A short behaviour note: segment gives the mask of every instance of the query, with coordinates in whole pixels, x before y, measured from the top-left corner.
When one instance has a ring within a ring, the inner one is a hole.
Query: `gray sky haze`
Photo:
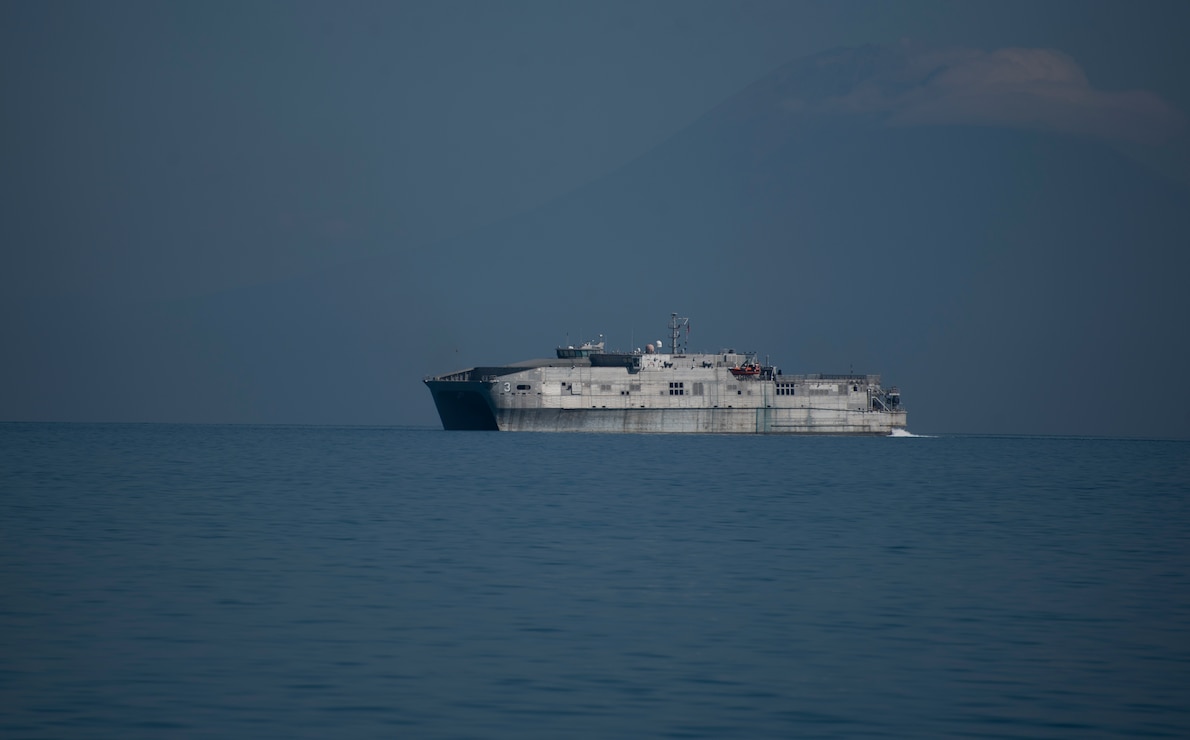
[[[866,369],[902,386],[912,431],[1190,436],[1190,412],[1131,401],[1126,390],[1185,373],[1190,191],[1190,50],[1182,38],[1190,13],[1186,3],[1024,2],[664,2],[0,3],[0,337],[7,359],[0,371],[0,420],[437,424],[422,375],[546,354],[568,335],[606,333],[623,344],[660,331],[671,310],[694,318],[693,344],[758,348],[791,372]],[[739,313],[743,298],[764,310]]]

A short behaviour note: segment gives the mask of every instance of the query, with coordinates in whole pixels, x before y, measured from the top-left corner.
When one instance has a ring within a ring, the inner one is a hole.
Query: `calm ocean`
[[[392,428],[27,424],[0,423],[0,735],[8,738],[313,737],[507,738],[1190,737],[1190,442],[1054,438],[817,438],[507,434]]]

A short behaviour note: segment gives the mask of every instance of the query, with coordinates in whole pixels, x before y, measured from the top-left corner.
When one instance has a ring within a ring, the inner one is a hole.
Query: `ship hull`
[[[731,355],[651,355],[634,364],[595,365],[582,358],[564,358],[554,361],[531,361],[514,366],[476,368],[426,379],[445,429],[535,432],[882,435],[906,427],[906,413],[880,385],[878,376],[834,375],[782,376],[771,372],[764,378],[737,378],[730,372],[737,359]]]
[[[905,414],[857,413],[842,412],[826,409],[793,409],[755,409],[525,409],[509,410],[496,415],[497,428],[503,431],[616,433],[791,434],[845,435],[889,435],[893,429],[905,427]]]
[[[440,383],[431,389],[435,404],[444,428],[450,430],[496,431],[500,429],[490,403],[487,384],[479,383]]]

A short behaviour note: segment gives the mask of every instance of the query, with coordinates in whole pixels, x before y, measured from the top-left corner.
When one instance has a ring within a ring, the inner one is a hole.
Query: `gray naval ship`
[[[758,362],[756,353],[726,349],[716,354],[688,353],[680,339],[684,327],[689,334],[689,320],[674,313],[669,323],[671,339],[668,353],[660,342],[632,352],[605,352],[603,340],[556,348],[555,358],[531,360],[500,366],[481,366],[425,379],[445,429],[553,432],[831,434],[887,435],[906,426],[906,414],[896,387],[884,388],[878,374],[820,374],[784,375],[779,368]]]

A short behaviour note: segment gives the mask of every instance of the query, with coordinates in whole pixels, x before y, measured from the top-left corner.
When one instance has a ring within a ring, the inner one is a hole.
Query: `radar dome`
[[[646,344],[645,350],[647,354],[651,354],[655,352],[653,344]]]

